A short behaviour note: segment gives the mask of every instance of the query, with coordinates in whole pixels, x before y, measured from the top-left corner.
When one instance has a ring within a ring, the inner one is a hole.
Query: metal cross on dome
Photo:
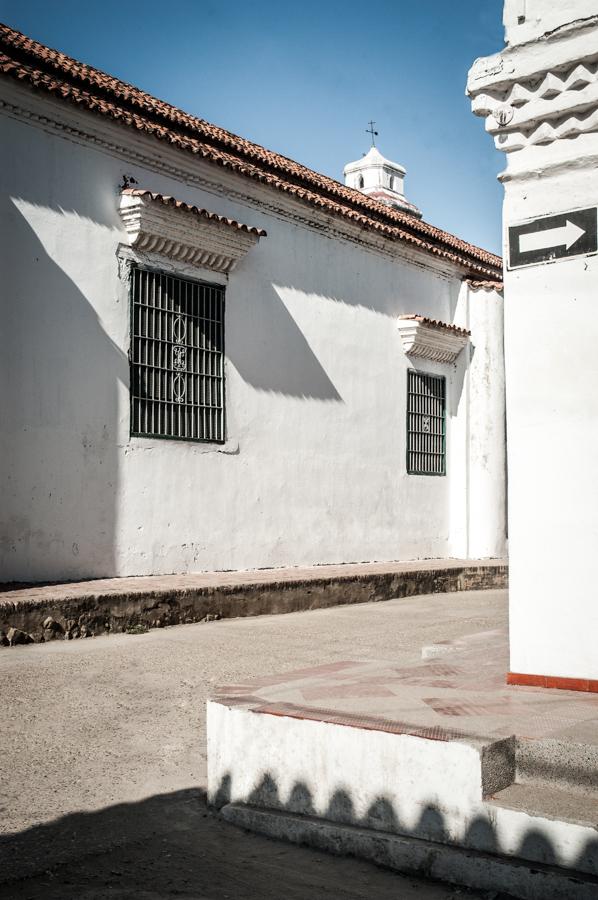
[[[375,137],[378,136],[378,132],[374,130],[375,121],[371,120],[370,119],[369,123],[370,128],[366,129],[366,132],[370,134],[372,142],[372,147],[375,147]]]

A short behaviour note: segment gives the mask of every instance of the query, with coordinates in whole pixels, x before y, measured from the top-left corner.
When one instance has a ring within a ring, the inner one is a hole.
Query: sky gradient
[[[414,4],[409,0],[380,0],[370,6],[362,2],[331,0],[261,0],[259,4],[227,0],[174,0],[168,5],[162,2],[51,0],[0,0],[0,20],[36,39],[133,84],[188,111],[342,181],[343,165],[360,157],[368,148],[367,121],[374,118],[379,134],[377,145],[383,154],[407,167],[406,197],[421,208],[425,219],[491,251],[500,252],[502,188],[495,178],[506,163],[484,131],[483,119],[476,119],[464,94],[467,72],[476,57],[493,53],[503,48],[502,0],[430,0]]]

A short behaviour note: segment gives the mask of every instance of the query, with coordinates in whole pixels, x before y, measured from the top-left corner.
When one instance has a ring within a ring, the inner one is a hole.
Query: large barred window
[[[198,441],[223,442],[225,438],[224,407],[224,287],[206,284],[134,267],[132,275],[131,401],[131,431],[133,435],[173,438]]]
[[[446,475],[445,395],[446,391],[446,379],[442,376],[437,376],[418,372],[414,370],[408,370],[407,413],[407,472],[411,474],[432,475]]]

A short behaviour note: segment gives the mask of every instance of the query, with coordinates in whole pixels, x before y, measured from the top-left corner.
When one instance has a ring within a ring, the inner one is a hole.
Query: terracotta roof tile
[[[445,323],[439,320],[416,314],[404,314],[399,316],[399,320],[414,320],[431,327],[467,336],[471,335],[470,331],[455,325]]]
[[[498,292],[502,292],[504,288],[503,282],[498,280],[485,280],[466,279],[467,282],[474,291],[482,289],[489,290],[493,290]]]
[[[0,23],[0,73],[78,106],[168,142],[174,146],[297,197],[309,205],[346,218],[364,228],[373,230],[392,240],[404,242],[431,254],[452,261],[476,277],[502,278],[502,262],[500,258],[405,212],[391,208],[360,192],[181,110],[103,72],[49,48]]]
[[[257,227],[245,225],[233,219],[222,216],[215,213],[179,200],[169,196],[143,189],[125,188],[120,192],[124,195],[144,197],[169,206],[173,206],[180,210],[186,211],[206,219],[211,220],[254,235],[261,237],[267,236],[267,232],[263,229]]]
[[[390,203],[388,193],[383,190],[373,190],[368,192],[368,197],[378,200],[387,207],[405,211],[417,216],[421,219],[421,214],[415,205],[405,199],[401,200],[397,200]]]

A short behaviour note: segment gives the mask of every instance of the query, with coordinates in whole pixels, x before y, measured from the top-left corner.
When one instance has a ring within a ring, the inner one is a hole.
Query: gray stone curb
[[[0,644],[6,646],[59,639],[69,639],[111,633],[145,631],[151,628],[225,618],[284,613],[358,603],[375,602],[433,593],[506,588],[509,569],[504,561],[489,561],[458,564],[441,561],[436,567],[425,562],[420,569],[411,565],[400,571],[395,565],[387,571],[360,571],[358,566],[347,566],[347,572],[330,576],[314,574],[313,568],[304,579],[295,569],[292,577],[265,575],[250,581],[239,572],[239,583],[231,583],[231,573],[226,574],[227,584],[215,574],[211,585],[202,575],[200,585],[178,586],[174,576],[172,589],[164,588],[165,578],[161,576],[155,590],[132,588],[130,579],[123,579],[122,589],[114,588],[114,580],[110,581],[110,590],[102,591],[100,584],[94,592],[94,581],[74,589],[69,585],[32,588],[29,597],[26,589],[0,594]],[[18,600],[10,596],[17,593]]]
[[[228,822],[253,832],[340,855],[353,856],[407,874],[480,890],[499,891],[521,900],[595,900],[598,895],[598,879],[583,873],[575,873],[559,868],[423,840],[415,838],[340,824],[281,811],[265,810],[234,803],[222,807],[221,814]]]

